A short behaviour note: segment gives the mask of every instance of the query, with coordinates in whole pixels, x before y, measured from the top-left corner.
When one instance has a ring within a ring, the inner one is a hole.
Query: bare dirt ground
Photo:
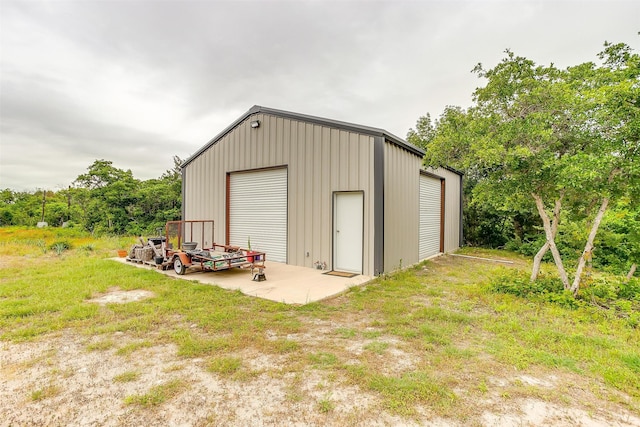
[[[112,345],[102,349],[97,338],[66,331],[33,342],[17,343],[2,342],[0,352],[0,426],[87,426],[197,426],[212,425],[255,426],[413,426],[421,425],[438,426],[474,425],[497,426],[640,426],[640,418],[626,411],[623,406],[597,397],[597,390],[581,389],[572,376],[505,372],[496,372],[487,386],[488,392],[474,402],[474,417],[463,422],[434,416],[427,406],[415,418],[405,418],[392,415],[382,406],[378,395],[327,376],[326,371],[310,369],[299,371],[287,369],[287,364],[294,363],[287,355],[268,355],[246,351],[236,355],[242,358],[244,376],[231,376],[215,373],[208,369],[205,360],[180,358],[173,344],[142,346],[129,355],[117,351],[125,345],[140,340],[118,332],[111,335]],[[411,367],[415,356],[396,347],[393,338],[388,338],[386,356],[389,370],[400,372]],[[313,347],[324,334],[328,335],[338,326],[322,320],[313,334],[299,334],[293,338],[302,346]],[[125,302],[153,295],[139,292],[135,295],[115,289],[94,302],[101,303]],[[170,394],[165,401],[147,405],[128,402],[127,396],[153,396],[152,390],[169,390]],[[583,401],[587,403],[578,407],[569,403],[562,405],[544,396],[569,392],[575,395],[567,402]],[[363,350],[367,340],[350,341],[346,350],[356,355]],[[538,390],[540,398],[513,394],[514,386]]]

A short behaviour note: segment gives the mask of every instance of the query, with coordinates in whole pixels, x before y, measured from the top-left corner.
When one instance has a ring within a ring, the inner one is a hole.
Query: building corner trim
[[[181,193],[182,198],[181,211],[181,220],[185,220],[186,198],[185,192],[186,184],[186,168],[181,168]]]
[[[384,273],[384,150],[385,138],[381,137],[374,137],[374,168],[373,172],[374,186],[374,238],[373,271],[376,276]]]
[[[464,193],[463,187],[464,181],[463,175],[460,175],[460,196],[459,203],[460,207],[459,214],[459,247],[463,247],[464,245],[463,225],[464,219],[463,213]]]

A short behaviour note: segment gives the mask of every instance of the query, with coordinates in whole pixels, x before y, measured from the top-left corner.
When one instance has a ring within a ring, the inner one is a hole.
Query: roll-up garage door
[[[439,179],[423,175],[420,175],[420,199],[419,232],[419,259],[423,259],[436,254],[440,252],[440,237],[441,229],[440,225],[441,219],[441,183]]]
[[[265,252],[267,260],[282,262],[287,262],[287,168],[282,168],[234,173],[230,174],[229,197],[229,244],[246,248],[250,237],[251,249]]]

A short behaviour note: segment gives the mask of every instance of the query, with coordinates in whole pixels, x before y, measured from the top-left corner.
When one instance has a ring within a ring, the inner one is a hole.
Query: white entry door
[[[334,194],[334,221],[333,240],[334,244],[333,261],[333,269],[337,271],[341,271],[357,273],[362,273],[363,255],[363,193],[359,192],[343,192]]]

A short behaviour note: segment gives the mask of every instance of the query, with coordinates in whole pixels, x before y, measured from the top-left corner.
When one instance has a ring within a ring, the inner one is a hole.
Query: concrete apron
[[[184,276],[177,275],[173,269],[163,271],[148,265],[131,262],[127,262],[125,258],[112,258],[112,260],[136,267],[154,270],[158,272],[177,279],[215,285],[225,289],[238,290],[247,295],[290,304],[304,304],[322,300],[341,293],[353,286],[358,286],[370,281],[375,277],[360,275],[349,278],[327,275],[326,271],[274,262],[267,261],[265,270],[264,270],[267,280],[260,282],[253,281],[250,270],[236,268],[218,271],[202,271],[197,268],[190,268]]]

